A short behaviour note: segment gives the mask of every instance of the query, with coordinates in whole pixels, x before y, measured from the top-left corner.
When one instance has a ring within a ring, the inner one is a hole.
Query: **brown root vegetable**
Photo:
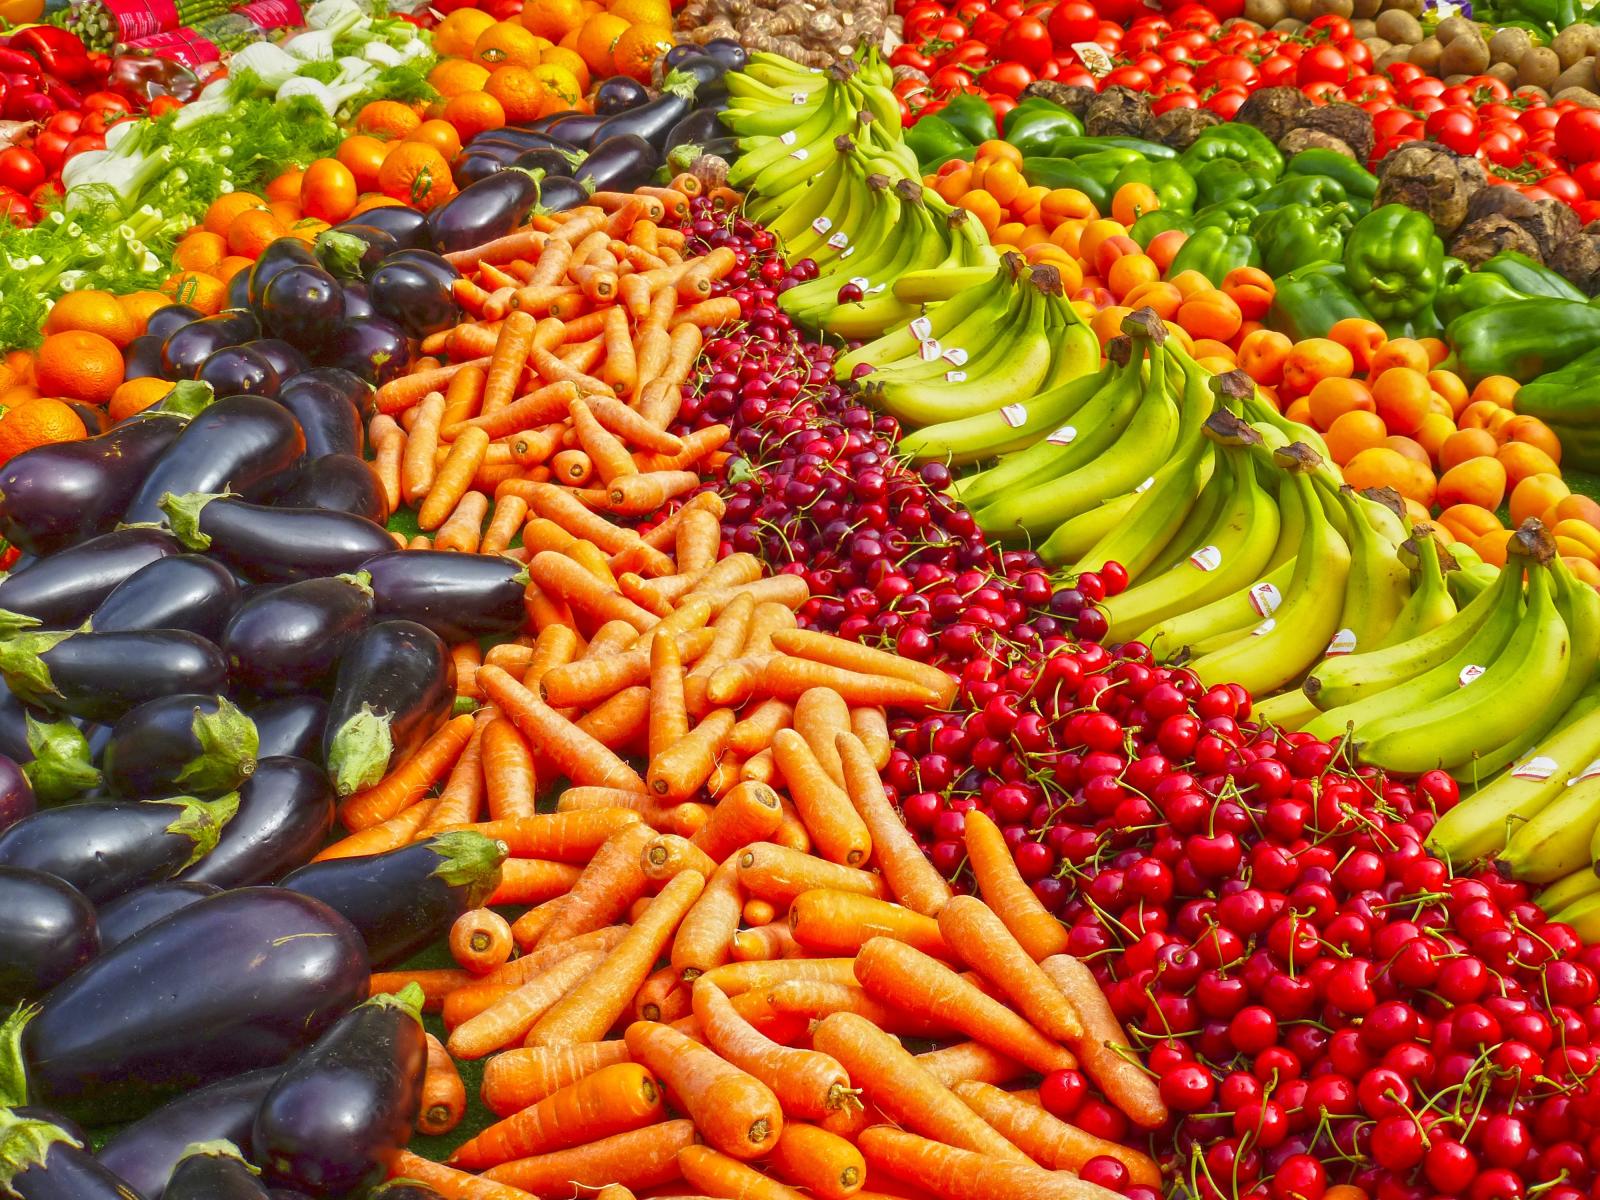
[[[1438,74],[1439,62],[1443,52],[1443,46],[1436,37],[1427,37],[1411,47],[1408,61],[1430,74]]]
[[[1471,224],[1490,215],[1502,217],[1522,227],[1539,247],[1539,258],[1548,258],[1558,244],[1579,232],[1579,222],[1575,212],[1569,207],[1556,201],[1536,201],[1523,195],[1514,188],[1500,187],[1487,187],[1474,195],[1468,206],[1464,223]]]
[[[1313,16],[1334,15],[1348,19],[1352,16],[1354,7],[1353,0],[1312,0]]]
[[[1591,108],[1600,107],[1600,97],[1589,87],[1575,87],[1568,88],[1553,96],[1552,100],[1570,100],[1584,107]]]
[[[1452,16],[1441,21],[1435,31],[1435,35],[1442,45],[1448,45],[1458,37],[1467,36],[1478,36],[1477,26],[1471,21],[1465,18]]]
[[[1536,259],[1540,258],[1538,245],[1529,233],[1520,225],[1503,216],[1489,215],[1464,223],[1450,241],[1448,253],[1474,268],[1498,253],[1514,251]]]
[[[1287,3],[1283,0],[1246,0],[1244,14],[1246,18],[1264,27],[1269,27],[1288,15]]]
[[[1394,44],[1414,45],[1423,39],[1422,25],[1411,14],[1398,10],[1389,10],[1380,14],[1376,20],[1376,34]]]
[[[1110,136],[1143,137],[1151,119],[1150,100],[1146,94],[1121,86],[1113,85],[1102,92],[1087,106],[1083,119],[1086,135],[1095,137]]]
[[[1522,58],[1533,45],[1530,34],[1525,30],[1513,27],[1496,30],[1489,42],[1490,59],[1496,63],[1505,63],[1514,67],[1518,65]]]
[[[1564,241],[1549,258],[1548,265],[1586,293],[1592,295],[1600,288],[1600,225],[1592,225],[1580,231],[1578,235]]]
[[[1563,29],[1550,43],[1550,49],[1555,52],[1563,68],[1568,69],[1583,58],[1595,55],[1600,46],[1600,30],[1588,23],[1578,22]]]
[[[1288,14],[1295,19],[1303,22],[1307,22],[1317,15],[1315,7],[1315,0],[1288,0]]]
[[[1202,108],[1190,109],[1179,108],[1170,110],[1153,118],[1147,136],[1152,140],[1161,143],[1181,152],[1189,147],[1205,129],[1220,122],[1221,118],[1216,114]]]
[[[1364,162],[1372,153],[1375,141],[1371,114],[1356,105],[1342,102],[1335,102],[1319,107],[1313,107],[1296,122],[1296,128],[1316,131],[1338,139],[1348,145],[1358,159]]]
[[[1488,183],[1482,165],[1475,159],[1458,155],[1444,147],[1430,142],[1410,142],[1399,147],[1384,157],[1378,165],[1379,185],[1374,203],[1375,207],[1390,203],[1400,203],[1426,213],[1442,236],[1449,236],[1464,222],[1471,197]]]
[[[1548,93],[1561,71],[1561,65],[1558,57],[1554,51],[1548,47],[1531,47],[1518,63],[1518,85],[1538,87]]]
[[[1234,119],[1256,127],[1270,140],[1276,143],[1301,123],[1301,118],[1313,107],[1310,101],[1298,88],[1288,87],[1261,88],[1248,96],[1235,115]]]
[[[1365,19],[1370,20],[1375,19],[1384,8],[1382,0],[1353,0],[1352,13],[1354,19]]]
[[[1038,96],[1067,109],[1082,120],[1090,104],[1097,94],[1093,88],[1061,84],[1053,81],[1039,80],[1031,83],[1024,88],[1021,94],[1022,99]]]
[[[1297,34],[1306,27],[1306,21],[1290,16],[1282,19],[1273,24],[1270,28],[1275,32],[1290,34]]]
[[[1509,63],[1501,62],[1495,62],[1490,65],[1485,74],[1497,79],[1509,86],[1516,84],[1517,68]]]
[[[1308,149],[1326,149],[1353,159],[1357,159],[1356,153],[1346,142],[1331,134],[1318,130],[1303,128],[1290,131],[1277,145],[1281,153],[1287,158]]]
[[[1406,46],[1394,46],[1380,54],[1374,50],[1374,67],[1375,71],[1381,72],[1392,66],[1410,61],[1409,57],[1412,47]]]
[[[1372,20],[1361,18],[1354,18],[1351,22],[1352,36],[1364,41],[1375,40],[1381,40],[1376,38],[1376,25]],[[1388,48],[1386,42],[1384,48]]]
[[[1589,54],[1565,69],[1552,86],[1552,92],[1557,95],[1568,89],[1592,89],[1595,83],[1595,56]]]

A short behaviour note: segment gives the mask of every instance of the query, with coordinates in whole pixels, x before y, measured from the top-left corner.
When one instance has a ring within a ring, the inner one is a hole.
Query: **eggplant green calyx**
[[[397,993],[376,993],[363,1003],[367,1007],[398,1009],[416,1021],[420,1025],[422,1021],[422,1008],[425,1001],[425,994],[418,984],[413,982],[408,984]]]
[[[162,400],[158,411],[188,418],[197,415],[211,405],[217,398],[215,390],[211,384],[200,380],[183,380],[176,383]]]
[[[37,631],[18,634],[0,641],[0,672],[13,692],[25,701],[45,706],[53,699],[60,697],[43,656],[74,633],[65,631]]]
[[[240,1149],[231,1141],[224,1139],[214,1139],[188,1144],[180,1156],[179,1161],[193,1157],[212,1157],[237,1159],[253,1175],[261,1175],[260,1169],[246,1159]]]
[[[215,800],[204,801],[188,796],[172,797],[148,802],[175,806],[182,810],[179,816],[166,827],[166,833],[189,838],[193,846],[191,854],[179,869],[184,870],[200,860],[217,845],[223,828],[237,812],[241,800],[237,792],[231,792]]]
[[[191,730],[201,750],[200,754],[184,766],[177,776],[179,784],[200,794],[216,794],[234,789],[255,772],[259,747],[259,734],[252,719],[225,697],[219,697],[216,712],[208,713],[197,706],[193,711]]]
[[[159,502],[159,506],[165,514],[172,533],[185,548],[192,551],[203,551],[211,546],[211,538],[200,529],[201,515],[205,507],[213,501],[231,497],[232,493],[188,493],[181,495],[166,493]]]
[[[328,753],[328,769],[339,795],[343,797],[377,784],[386,772],[394,747],[391,729],[392,716],[375,710],[365,703],[359,712],[348,719],[335,735]]]
[[[43,1166],[52,1146],[61,1143],[81,1150],[81,1144],[63,1129],[47,1121],[21,1117],[7,1109],[0,1109],[0,1187],[6,1195],[18,1196],[12,1184],[18,1176],[35,1166]]]
[[[94,765],[87,739],[77,726],[66,720],[49,723],[42,722],[26,713],[26,739],[34,760],[23,766],[23,771],[39,800],[47,804],[65,802],[95,788],[102,782],[102,774]]]
[[[507,844],[472,831],[464,830],[436,835],[428,845],[441,860],[431,874],[453,887],[469,887],[469,907],[479,907],[484,899],[498,886],[501,866],[508,854]]]

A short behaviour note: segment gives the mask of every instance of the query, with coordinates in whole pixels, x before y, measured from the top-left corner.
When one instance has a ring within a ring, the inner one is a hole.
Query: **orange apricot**
[[[1519,525],[1531,517],[1540,517],[1559,502],[1571,494],[1567,484],[1556,474],[1533,474],[1520,479],[1512,488],[1509,503],[1510,518],[1513,525]]]
[[[1310,338],[1297,343],[1290,352],[1284,364],[1284,383],[1292,392],[1309,393],[1320,380],[1331,378],[1349,378],[1354,370],[1354,359],[1347,348],[1326,338]]]
[[[1347,378],[1330,377],[1319,380],[1310,391],[1308,399],[1314,426],[1326,431],[1340,415],[1353,412],[1375,413],[1374,397],[1362,381]]]
[[[1439,479],[1437,497],[1440,504],[1447,506],[1459,503],[1472,503],[1492,511],[1498,508],[1506,492],[1507,472],[1504,465],[1493,457],[1477,457],[1449,468]]]
[[[1430,400],[1433,394],[1426,377],[1410,368],[1394,367],[1383,372],[1374,379],[1371,385],[1371,394],[1378,414],[1392,433],[1404,435],[1414,433],[1430,410]]]
[[[1498,445],[1492,435],[1480,428],[1463,428],[1449,435],[1443,442],[1438,454],[1438,465],[1446,471],[1472,459],[1487,456],[1491,457],[1498,451]]]
[[[1533,445],[1517,442],[1508,442],[1499,448],[1496,457],[1505,470],[1509,485],[1513,488],[1524,479],[1538,474],[1559,474],[1559,466],[1543,451]]]

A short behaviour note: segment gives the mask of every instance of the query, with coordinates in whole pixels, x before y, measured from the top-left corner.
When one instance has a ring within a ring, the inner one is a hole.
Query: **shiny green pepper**
[[[1268,327],[1285,334],[1297,341],[1315,337],[1324,337],[1338,321],[1351,318],[1372,319],[1370,315],[1345,284],[1345,268],[1338,262],[1320,262],[1310,264],[1276,280],[1276,290],[1266,323]]]
[[[975,146],[985,141],[998,139],[999,133],[993,111],[985,101],[974,93],[957,93],[939,111],[937,115]]]
[[[1513,251],[1503,251],[1484,262],[1478,269],[1502,277],[1516,290],[1529,297],[1543,296],[1554,299],[1584,301],[1589,298],[1564,277],[1523,254]]]
[[[1129,230],[1129,236],[1143,249],[1147,249],[1150,243],[1161,233],[1176,229],[1192,235],[1195,228],[1193,221],[1188,217],[1166,209],[1160,209],[1142,215]]]
[[[1168,278],[1174,277],[1187,270],[1194,270],[1205,276],[1214,286],[1220,286],[1229,272],[1239,267],[1260,265],[1260,259],[1255,240],[1245,233],[1232,233],[1216,226],[1197,230],[1179,250],[1168,271]]]
[[[1546,373],[1558,370],[1600,344],[1600,305],[1540,298],[1505,302],[1470,311],[1448,323],[1447,340],[1455,348],[1459,369],[1473,382],[1490,375],[1507,375],[1524,383]],[[1524,412],[1519,392],[1518,410]]]
[[[1259,211],[1265,212],[1291,205],[1301,205],[1313,208],[1348,202],[1348,194],[1341,184],[1326,176],[1286,176],[1254,199]]]
[[[1213,160],[1199,167],[1194,174],[1199,203],[1202,207],[1222,202],[1254,198],[1272,186],[1262,175],[1231,159],[1224,158]]]
[[[1434,300],[1434,310],[1439,320],[1446,324],[1467,313],[1490,305],[1529,298],[1496,273],[1480,271],[1462,271],[1457,278],[1447,281],[1439,290]]]
[[[1247,232],[1259,214],[1249,199],[1232,199],[1205,206],[1195,214],[1194,221],[1196,229],[1219,228],[1234,234]]]
[[[1370,201],[1375,197],[1378,185],[1377,177],[1353,159],[1336,151],[1320,148],[1313,148],[1296,153],[1287,163],[1285,173],[1290,176],[1325,177],[1339,183],[1351,197]]]
[[[1024,158],[1022,170],[1024,177],[1030,184],[1052,188],[1073,188],[1083,192],[1100,213],[1109,213],[1112,193],[1112,182],[1123,168],[1140,158],[1134,151],[1108,149],[1074,158]]]
[[[955,157],[970,157],[976,148],[951,125],[938,116],[929,116],[921,119],[905,133],[905,142],[915,155],[924,172],[933,172],[944,162]]]
[[[1160,162],[1140,161],[1125,166],[1111,182],[1112,197],[1127,183],[1140,183],[1150,187],[1156,193],[1161,210],[1171,210],[1185,215],[1193,212],[1197,196],[1196,180],[1178,163],[1173,161]]]
[[[1193,173],[1206,163],[1222,158],[1231,159],[1274,182],[1284,172],[1284,162],[1281,154],[1265,135],[1250,125],[1237,122],[1231,122],[1207,127],[1179,158]]]
[[[1347,222],[1342,225],[1335,210],[1314,208],[1302,203],[1294,203],[1265,212],[1251,229],[1259,244],[1264,268],[1272,276],[1279,276],[1318,261],[1339,261],[1343,252]]]
[[[1002,136],[1024,156],[1047,155],[1055,143],[1064,138],[1083,136],[1082,123],[1071,112],[1052,102],[1039,97],[1030,97],[1006,114],[1002,122]]]
[[[1400,204],[1389,204],[1374,210],[1356,224],[1345,245],[1343,260],[1351,290],[1379,322],[1408,318],[1429,307],[1442,281],[1444,248],[1428,215]]]

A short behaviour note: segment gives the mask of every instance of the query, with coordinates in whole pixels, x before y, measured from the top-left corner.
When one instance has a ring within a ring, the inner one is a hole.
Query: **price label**
[[[1008,425],[1014,428],[1020,427],[1026,421],[1027,413],[1025,406],[1019,403],[1004,405],[1000,410],[1001,415]]]
[[[1222,551],[1213,545],[1207,545],[1197,550],[1189,556],[1189,562],[1198,569],[1205,572],[1215,571],[1221,564],[1223,560]]]
[[[792,130],[782,133],[779,137],[780,143],[786,145],[793,145],[797,140],[796,133]]]
[[[1275,627],[1275,619],[1270,617],[1251,631],[1251,636],[1258,637],[1264,636],[1272,631]]]
[[[908,327],[910,333],[920,341],[925,341],[931,337],[931,322],[927,317],[923,316],[912,320]]]
[[[1253,586],[1248,593],[1250,604],[1260,616],[1267,616],[1276,611],[1282,602],[1282,594],[1276,586],[1269,582],[1262,582]]]
[[[1463,687],[1470,684],[1482,676],[1486,670],[1482,665],[1470,664],[1462,669],[1458,678],[1458,685]]]
[[[846,234],[841,230],[829,237],[826,244],[836,249],[842,249],[849,245],[849,240]]]
[[[966,351],[960,347],[953,347],[943,351],[943,357],[954,366],[959,367],[965,365],[969,357]]]
[[[967,372],[960,370],[950,370],[945,373],[944,377],[947,382],[957,383],[966,381],[967,377]]]
[[[866,277],[859,277],[852,277],[848,282],[864,292],[867,291],[870,285],[870,280]]]
[[[809,100],[809,93],[801,92],[793,92],[791,95],[791,103],[798,106],[805,105]]]
[[[1154,481],[1153,475],[1146,479],[1134,489],[1135,494],[1142,494],[1152,486]]]
[[[1537,782],[1546,780],[1559,768],[1555,760],[1546,756],[1536,756],[1514,767],[1511,773],[1513,777]]]
[[[828,233],[832,227],[831,219],[825,216],[820,216],[811,223],[812,227],[817,234],[824,235]]]
[[[789,157],[799,161],[805,161],[809,156],[809,152],[805,147],[800,147],[790,152]]]
[[[941,349],[937,340],[930,339],[921,343],[919,347],[919,355],[924,362],[931,362],[940,357]]]
[[[1072,44],[1070,48],[1074,51],[1090,74],[1098,78],[1107,74],[1114,68],[1114,63],[1105,49],[1096,42],[1082,42]]]
[[[1357,641],[1355,633],[1347,628],[1342,628],[1334,636],[1325,652],[1325,656],[1330,657],[1352,654],[1356,648]]]
[[[1074,441],[1077,435],[1077,429],[1069,425],[1058,429],[1047,436],[1046,441],[1054,445],[1065,446]]]
[[[1600,759],[1596,759],[1581,771],[1569,779],[1566,786],[1570,787],[1590,778],[1600,775]]]

